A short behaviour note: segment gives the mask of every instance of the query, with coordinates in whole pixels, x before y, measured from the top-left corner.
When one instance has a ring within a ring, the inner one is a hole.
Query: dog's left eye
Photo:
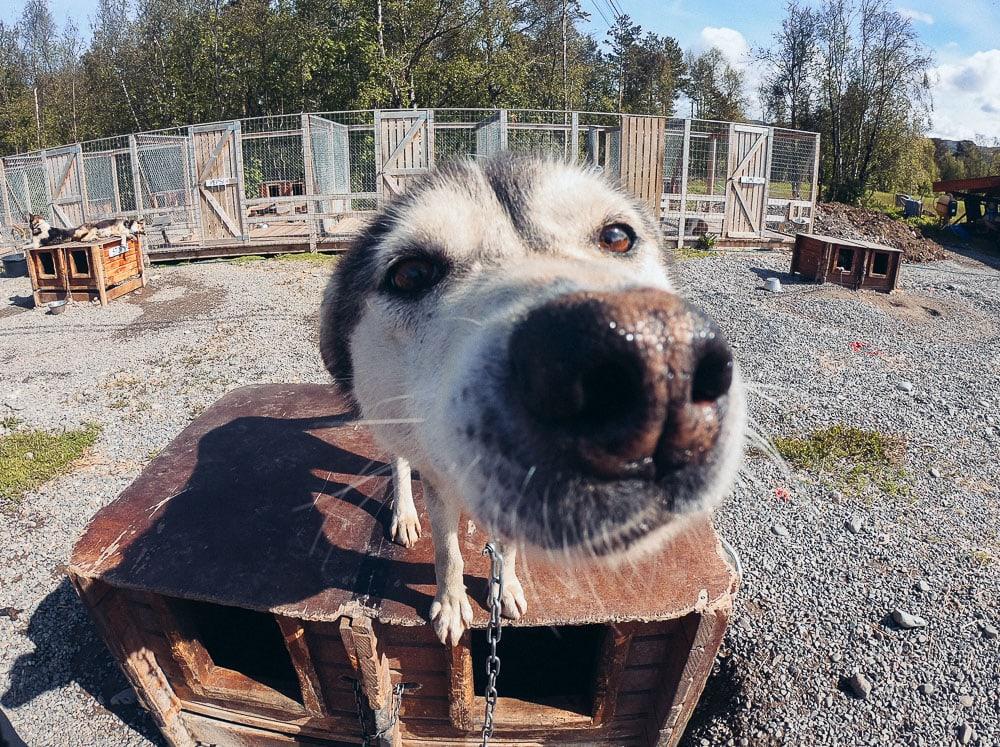
[[[628,226],[621,224],[611,224],[602,228],[599,235],[599,245],[602,250],[619,254],[626,253],[631,250],[635,242],[635,237],[634,233]]]
[[[438,265],[431,260],[420,258],[410,258],[398,261],[390,267],[386,280],[388,289],[400,294],[409,295],[414,295],[430,288],[440,279],[442,273]]]

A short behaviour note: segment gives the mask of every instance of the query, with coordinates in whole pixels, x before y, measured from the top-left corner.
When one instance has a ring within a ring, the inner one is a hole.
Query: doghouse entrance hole
[[[873,274],[882,275],[887,275],[889,268],[889,254],[884,252],[876,252],[873,257],[872,272]]]
[[[216,667],[233,670],[302,704],[300,686],[281,632],[273,616],[255,611],[200,602],[190,601],[185,603],[185,610],[194,628],[199,641]]]
[[[497,682],[497,689],[501,699],[509,698],[591,717],[594,711],[594,685],[608,629],[601,625],[553,627],[508,627],[504,629],[499,652],[502,664]],[[482,664],[490,653],[486,630],[472,630],[471,635],[471,653],[473,665],[475,696],[484,696],[486,687],[486,672]]]
[[[854,250],[847,248],[839,248],[837,262],[836,266],[838,270],[847,271],[851,271],[854,261]]]
[[[49,276],[55,276],[55,267],[54,256],[52,252],[41,252],[37,254],[41,267],[42,274]]]
[[[272,184],[267,186],[268,197],[281,197],[281,186],[277,184]]]
[[[70,252],[74,275],[90,275],[90,267],[88,254],[86,250],[74,250]]]

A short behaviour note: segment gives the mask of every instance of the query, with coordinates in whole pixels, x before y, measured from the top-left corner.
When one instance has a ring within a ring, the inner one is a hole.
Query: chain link
[[[374,715],[363,696],[360,680],[354,680],[353,690],[355,696],[357,715],[362,737],[362,746],[367,747],[375,740],[380,739],[390,732],[398,721],[402,698],[406,687],[405,683],[399,683],[393,687],[393,698],[391,718],[382,730],[375,730]]]
[[[504,578],[504,561],[503,556],[492,543],[487,543],[482,554],[490,557],[491,565],[487,602],[490,614],[490,619],[487,631],[487,639],[490,647],[490,651],[486,661],[487,679],[485,694],[485,708],[481,747],[487,747],[494,730],[493,720],[498,694],[496,685],[501,663],[496,649],[500,641],[502,620],[501,615]]]

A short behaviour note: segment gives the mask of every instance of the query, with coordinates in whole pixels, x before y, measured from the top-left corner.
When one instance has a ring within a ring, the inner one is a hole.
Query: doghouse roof
[[[815,234],[806,234],[808,238],[840,246],[863,248],[876,251],[901,254],[903,250],[896,248],[864,240],[833,237],[827,235]]]
[[[412,486],[425,534],[413,550],[396,545],[387,536],[391,474],[386,456],[377,450],[367,429],[353,422],[347,406],[329,385],[266,385],[232,391],[188,426],[115,501],[97,513],[74,548],[69,571],[81,577],[99,578],[114,585],[314,620],[334,620],[345,613],[361,611],[388,624],[419,624],[425,621],[434,592],[433,548],[419,481]],[[664,552],[615,570],[571,568],[533,558],[517,563],[529,604],[529,614],[518,624],[551,625],[597,621],[668,619],[717,604],[734,590],[736,581],[708,519],[700,519]],[[468,588],[479,628],[488,621],[484,606],[488,562],[481,554],[486,536],[463,517],[460,534]]]

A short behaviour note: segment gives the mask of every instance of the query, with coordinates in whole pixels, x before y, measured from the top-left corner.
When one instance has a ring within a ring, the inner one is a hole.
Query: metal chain
[[[487,747],[494,730],[493,718],[498,696],[496,685],[501,663],[497,653],[497,647],[500,641],[502,620],[501,615],[504,578],[504,561],[503,556],[492,543],[487,543],[482,554],[490,557],[491,565],[487,602],[490,614],[490,619],[487,631],[487,639],[491,648],[486,662],[487,682],[485,693],[485,708],[481,747]]]
[[[369,731],[369,719],[374,720],[374,715],[363,696],[360,680],[354,680],[353,688],[355,697],[358,720],[360,726],[363,746],[368,747],[372,741],[380,739],[390,732],[398,721],[402,698],[406,687],[405,683],[399,683],[393,687],[393,700],[391,717],[386,725],[382,730],[374,731]],[[374,722],[370,726],[374,730]]]

